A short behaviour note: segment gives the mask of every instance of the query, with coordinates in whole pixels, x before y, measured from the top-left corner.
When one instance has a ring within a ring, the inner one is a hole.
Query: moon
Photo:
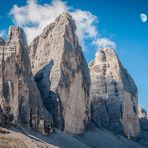
[[[144,23],[147,21],[147,15],[143,13],[141,13],[140,16],[141,21]]]

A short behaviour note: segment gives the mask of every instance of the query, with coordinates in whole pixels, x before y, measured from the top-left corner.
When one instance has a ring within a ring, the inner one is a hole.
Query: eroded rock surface
[[[76,29],[75,22],[69,14],[65,13],[58,17],[55,22],[47,26],[44,30],[42,34],[33,40],[29,49],[32,69],[34,75],[43,99],[45,105],[48,110],[52,115],[54,119],[55,126],[68,132],[76,134],[79,134],[83,132],[89,120],[90,116],[90,106],[89,95],[90,85],[89,70],[80,46],[79,45],[77,37],[75,34]]]
[[[30,63],[27,46],[26,37],[22,29],[18,27],[10,27],[9,36],[8,42],[4,45],[0,46],[0,117],[0,125],[4,126],[10,123],[19,124],[19,123],[26,126],[27,127],[31,127],[36,130],[43,132],[47,131],[50,132],[52,122],[52,118],[44,107],[41,99],[40,94],[35,82],[34,83],[33,77],[31,72]]]
[[[109,49],[106,48],[102,49],[96,53],[96,58],[89,65],[91,77],[91,88],[92,110],[92,119],[94,123],[98,126],[102,126],[111,130],[115,132],[123,134],[130,138],[130,137],[134,137],[138,135],[140,131],[140,129],[138,117],[138,97],[137,88],[133,80],[121,63],[113,49]]]

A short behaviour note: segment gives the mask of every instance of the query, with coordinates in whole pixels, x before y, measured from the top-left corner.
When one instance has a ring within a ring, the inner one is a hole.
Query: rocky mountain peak
[[[139,122],[138,117],[138,106],[137,89],[136,85],[131,77],[128,73],[127,71],[122,65],[118,57],[113,49],[105,48],[103,49],[102,49],[96,53],[96,57],[89,65],[91,77],[91,89],[92,95],[91,93],[92,105],[92,119],[94,123],[98,126],[102,126],[114,131],[116,131],[119,133],[124,133],[126,136],[131,137],[137,136],[139,134],[140,130]]]
[[[90,115],[89,111],[90,105],[89,94],[90,84],[89,69],[82,51],[81,47],[79,46],[78,39],[75,33],[76,29],[75,23],[71,16],[67,13],[64,13],[58,17],[55,22],[51,24],[46,27],[41,35],[34,39],[30,46],[29,50],[31,62],[32,70],[37,84],[43,99],[44,104],[48,110],[52,115],[54,119],[55,126],[66,131],[71,133],[78,134],[84,132],[85,128],[89,121]]]
[[[102,48],[96,52],[96,55],[95,53],[96,58],[101,55],[99,54],[101,53],[113,55],[116,55],[115,50],[111,48]]]
[[[69,24],[74,25],[72,26],[76,29],[75,21],[72,17],[68,12],[65,12],[61,14],[55,21],[55,23],[62,23],[62,21],[65,25],[66,23]]]
[[[23,38],[21,37],[25,35],[23,29],[19,27],[11,26],[9,28],[9,34],[8,32],[9,36],[9,40],[13,39],[13,40],[17,38]]]
[[[39,91],[33,79],[32,73],[31,72],[30,63],[27,46],[26,37],[24,32],[21,28],[17,27],[10,27],[9,36],[8,42],[3,46],[0,46],[0,81],[0,125],[5,126],[11,123],[24,125],[27,127],[31,127],[36,130],[43,132],[47,131],[50,132],[51,124],[52,124],[52,120],[50,117],[50,115],[43,106]]]
[[[53,29],[55,28],[53,27],[63,27],[61,26],[66,27],[67,25],[67,27],[72,29],[74,32],[76,29],[76,27],[75,22],[71,15],[69,13],[65,12],[63,13],[58,17],[56,19],[54,22],[50,24],[45,27],[42,34],[40,35],[44,38],[47,38],[48,35],[50,30]],[[60,33],[65,33],[63,32],[62,32]],[[64,38],[64,35],[63,36]]]
[[[23,45],[21,46],[26,46],[27,48],[27,41],[26,36],[22,28],[13,26],[11,26],[9,27],[9,31],[8,35],[9,33],[8,40],[7,44],[8,42],[8,44],[14,42],[12,43],[17,44],[19,42]]]
[[[100,50],[96,52],[95,57],[95,58],[92,62],[92,64],[96,64],[96,65],[100,63],[101,62],[106,62],[106,60],[109,60],[107,59],[112,60],[113,59],[116,63],[117,64],[121,63],[120,62],[116,53],[114,50],[115,49],[109,48],[104,48],[100,49]],[[90,63],[91,65],[91,62]]]

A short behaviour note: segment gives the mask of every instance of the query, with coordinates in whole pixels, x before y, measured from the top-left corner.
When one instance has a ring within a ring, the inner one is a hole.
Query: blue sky
[[[87,48],[84,53],[88,62],[94,58],[97,47],[93,43],[94,40],[97,40],[97,38],[103,38],[107,39],[112,42],[115,43],[116,47],[115,49],[121,61],[124,66],[133,77],[137,85],[139,92],[139,101],[140,105],[148,110],[148,50],[148,21],[144,23],[140,18],[140,14],[144,13],[148,15],[148,0],[86,0],[72,0],[62,1],[65,7],[73,10],[68,10],[73,13],[78,10],[81,10],[81,12],[89,12],[92,14],[87,18],[91,17],[95,19],[90,26],[90,32],[87,38],[85,34],[81,35],[82,44],[84,44],[82,48]],[[27,31],[28,24],[21,23],[18,19],[15,13],[17,13],[13,6],[16,4],[18,8],[22,8],[22,12],[25,10],[21,7],[27,5],[25,0],[0,0],[0,29],[1,33],[6,39],[6,31],[10,25],[18,25],[26,27]],[[51,3],[51,0],[38,0],[36,3],[43,6],[46,2],[50,7]],[[94,26],[97,31],[97,35],[92,32]],[[85,32],[87,28],[80,28],[80,30]],[[60,5],[55,9],[59,10]],[[10,16],[10,12],[11,11],[14,10]],[[40,27],[41,29],[43,25],[41,23]],[[77,16],[75,15],[78,20]]]

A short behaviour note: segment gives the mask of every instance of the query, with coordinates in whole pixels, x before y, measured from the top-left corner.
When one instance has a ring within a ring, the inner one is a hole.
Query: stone
[[[2,46],[6,44],[4,40],[0,37],[0,46]]]
[[[94,122],[97,127],[102,127],[102,126],[116,133],[123,134],[129,138],[131,137],[135,137],[140,133],[140,129],[138,115],[138,93],[136,85],[134,81],[127,71],[122,65],[118,57],[113,49],[108,48],[104,48],[100,50],[96,53],[96,55],[95,60],[91,61],[89,65],[91,78],[91,102],[92,100],[91,109],[92,121]]]
[[[147,114],[146,110],[142,108],[138,105],[138,117],[141,118],[147,118]]]
[[[76,29],[75,23],[72,17],[68,13],[64,13],[58,17],[55,22],[49,25],[44,29],[42,34],[33,40],[29,48],[29,55],[30,55],[32,71],[41,94],[43,99],[44,104],[49,112],[51,113],[54,121],[54,125],[60,129],[73,134],[79,134],[83,133],[90,119],[90,99],[89,95],[90,87],[90,80],[89,69],[82,51],[81,47],[79,46],[78,39],[75,33]]]
[[[52,125],[52,119],[50,115],[44,107],[43,104],[40,94],[36,84],[33,79],[28,52],[28,46],[26,41],[26,37],[24,32],[21,28],[11,26],[9,32],[9,37],[8,42],[4,45],[0,46],[0,117],[1,115],[0,124],[1,126],[5,126],[8,124],[12,123],[17,125],[19,124],[24,125],[24,126],[33,128],[38,131],[40,120],[44,120],[44,122],[48,122],[48,124]]]
[[[140,123],[140,125],[143,135],[147,130],[148,132],[148,118],[146,110],[142,108],[139,106],[138,107],[138,115]]]

